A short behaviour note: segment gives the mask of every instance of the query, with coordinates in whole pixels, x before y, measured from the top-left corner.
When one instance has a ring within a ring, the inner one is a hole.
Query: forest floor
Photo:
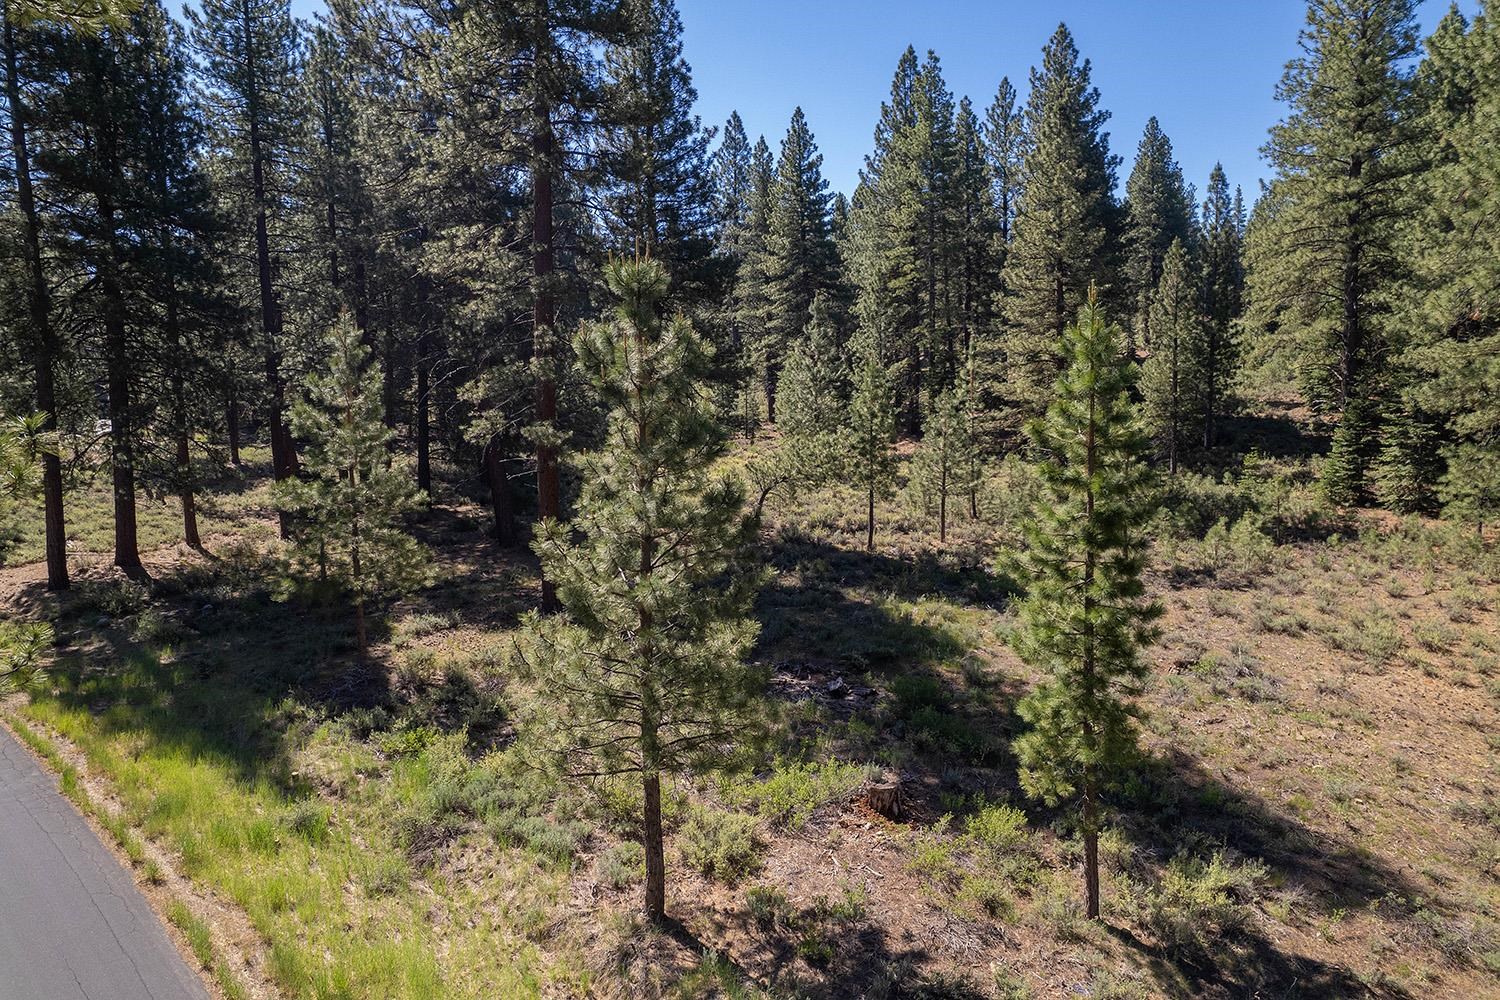
[[[1015,463],[998,469],[972,521],[960,510],[943,545],[921,503],[905,493],[882,506],[876,553],[864,553],[861,506],[839,487],[772,497],[763,533],[773,575],[757,606],[775,719],[773,756],[754,774],[673,783],[668,797],[670,927],[648,932],[636,917],[641,875],[631,784],[564,785],[511,741],[514,706],[535,694],[510,671],[512,633],[538,593],[534,561],[493,546],[482,509],[444,485],[415,530],[437,552],[437,581],[392,608],[371,663],[356,662],[349,618],[338,605],[290,584],[279,567],[263,467],[222,479],[205,499],[204,549],[171,545],[176,503],[148,501],[142,520],[151,586],[126,582],[107,568],[107,493],[83,487],[74,500],[77,586],[61,599],[42,590],[35,525],[11,539],[0,574],[0,608],[54,621],[59,645],[45,684],[6,717],[111,802],[111,833],[144,848],[130,852],[143,882],[181,881],[204,900],[177,923],[195,928],[222,995],[312,998],[564,997],[1292,997],[1471,998],[1500,995],[1500,552],[1454,526],[1363,512],[1331,520],[1316,512],[1300,457],[1261,462],[1227,486],[1189,479],[1172,492],[1148,583],[1166,609],[1141,702],[1146,759],[1111,801],[1101,924],[1081,919],[1080,847],[1068,815],[1022,797],[1011,752],[1017,700],[1037,678],[1008,648],[1013,593],[1001,554],[1016,544],[1028,483]],[[899,822],[871,813],[859,792],[875,774],[900,776],[909,809]]]

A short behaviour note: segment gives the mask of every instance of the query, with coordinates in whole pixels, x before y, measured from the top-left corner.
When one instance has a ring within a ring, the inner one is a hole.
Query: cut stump
[[[899,775],[885,774],[880,778],[871,782],[866,789],[865,796],[866,802],[872,810],[889,819],[898,820],[902,818],[904,812],[901,779]]]

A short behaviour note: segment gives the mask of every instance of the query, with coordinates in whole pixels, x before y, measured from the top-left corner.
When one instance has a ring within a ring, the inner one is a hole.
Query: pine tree
[[[1439,418],[1444,444],[1439,452],[1446,465],[1436,488],[1448,514],[1485,526],[1500,521],[1500,342],[1500,228],[1493,223],[1500,208],[1500,24],[1487,15],[1475,19],[1471,27],[1456,10],[1448,15],[1429,41],[1421,76],[1427,110],[1423,124],[1432,141],[1433,168],[1421,176],[1416,198],[1422,212],[1409,228],[1414,275],[1402,317],[1413,338],[1399,359],[1403,370],[1410,373],[1403,407]]]
[[[796,109],[782,146],[770,198],[770,211],[764,246],[759,265],[765,285],[767,315],[757,350],[764,375],[768,419],[775,423],[775,402],[777,381],[787,349],[811,318],[811,307],[817,292],[836,292],[839,279],[837,254],[832,241],[827,184],[821,173],[822,159],[800,107]]]
[[[624,38],[606,52],[605,92],[610,122],[603,135],[601,165],[607,179],[605,205],[611,241],[618,251],[648,254],[661,261],[675,281],[674,300],[694,302],[719,295],[712,263],[713,191],[708,148],[712,135],[692,112],[697,96],[682,50],[682,25],[674,0],[629,0],[623,8],[629,26]]]
[[[1374,402],[1363,398],[1354,398],[1346,403],[1333,434],[1329,453],[1321,467],[1318,485],[1325,498],[1335,506],[1346,507],[1360,503],[1368,494],[1370,465],[1378,453],[1380,441],[1375,432]]]
[[[1173,153],[1171,141],[1161,129],[1156,117],[1148,120],[1137,150],[1136,159],[1126,185],[1125,279],[1133,305],[1128,344],[1132,353],[1137,344],[1149,346],[1151,341],[1151,305],[1168,251],[1173,241],[1181,241],[1191,249],[1193,233],[1193,202]]]
[[[848,481],[865,495],[867,519],[866,550],[874,552],[876,501],[890,495],[894,483],[895,459],[891,446],[895,427],[892,393],[889,374],[881,360],[881,353],[876,345],[869,343],[861,345],[859,360],[856,364],[853,391],[849,407],[851,442]]]
[[[217,397],[217,377],[212,365],[214,333],[235,321],[225,295],[225,274],[221,268],[223,225],[214,208],[208,182],[199,164],[202,127],[188,101],[189,61],[182,30],[158,3],[147,3],[138,19],[145,83],[141,119],[144,135],[139,173],[143,184],[143,215],[150,219],[151,235],[141,237],[135,248],[136,270],[160,331],[156,350],[169,392],[161,435],[172,442],[171,470],[160,477],[180,501],[184,542],[200,547],[192,448],[198,431],[204,424],[205,401]]]
[[[544,706],[531,721],[531,731],[571,775],[638,774],[643,792],[642,839],[646,857],[645,916],[659,924],[665,916],[665,866],[660,794],[661,777],[716,766],[754,727],[760,678],[744,661],[757,632],[749,607],[760,578],[747,561],[755,523],[743,515],[744,491],[736,481],[716,477],[711,465],[724,453],[725,439],[697,382],[707,367],[702,344],[684,317],[663,322],[658,311],[669,285],[666,271],[652,261],[615,261],[605,270],[610,289],[621,301],[612,319],[586,325],[574,340],[579,362],[610,410],[601,451],[585,457],[584,485],[574,525],[543,521],[534,548],[557,587],[566,615],[528,618],[524,659],[541,684]]]
[[[1166,453],[1170,473],[1177,473],[1190,428],[1202,412],[1207,368],[1207,325],[1200,313],[1199,278],[1182,240],[1173,241],[1164,259],[1160,279],[1151,300],[1149,329],[1153,331],[1150,353],[1142,368],[1141,385],[1145,423]]]
[[[812,318],[804,334],[792,349],[782,375],[777,395],[781,398],[778,426],[781,433],[782,470],[794,483],[819,484],[839,477],[847,442],[843,427],[848,393],[848,374],[826,295],[820,293],[814,300]]]
[[[1111,238],[1117,212],[1113,197],[1117,159],[1108,152],[1108,135],[1102,128],[1110,115],[1099,108],[1099,92],[1091,84],[1090,63],[1080,59],[1069,30],[1061,24],[1043,51],[1042,67],[1031,71],[1031,90],[1025,113],[1027,142],[1023,171],[1024,181],[1002,279],[1005,297],[1002,307],[1006,408],[1013,418],[1035,415],[1045,408],[1049,390],[1062,362],[1057,350],[1066,326],[1083,301],[1091,282],[1107,276],[1112,258]]]
[[[738,229],[735,251],[740,257],[729,302],[730,321],[739,361],[740,393],[743,409],[742,422],[745,433],[752,436],[758,419],[752,382],[754,375],[765,368],[764,349],[768,346],[764,332],[771,322],[770,292],[767,269],[770,263],[768,244],[775,178],[773,158],[766,140],[761,136],[751,151],[744,224]]]
[[[1438,494],[1448,515],[1472,522],[1482,538],[1487,525],[1492,526],[1500,521],[1500,461],[1495,447],[1471,442],[1462,442],[1445,448],[1446,470],[1439,479]]]
[[[1277,172],[1269,192],[1277,210],[1258,231],[1250,268],[1250,298],[1258,325],[1273,326],[1296,343],[1305,388],[1314,407],[1328,412],[1359,405],[1365,411],[1340,424],[1329,468],[1344,480],[1330,488],[1330,495],[1348,497],[1353,484],[1365,480],[1369,460],[1379,451],[1380,417],[1395,393],[1386,362],[1405,338],[1390,313],[1393,293],[1407,271],[1397,232],[1412,174],[1420,166],[1411,62],[1419,51],[1413,0],[1313,0],[1300,39],[1303,54],[1289,62],[1276,95],[1290,106],[1287,118],[1273,128],[1264,153]],[[1351,437],[1355,430],[1378,439],[1372,443]]]
[[[1405,514],[1432,511],[1437,501],[1437,482],[1443,470],[1439,450],[1439,428],[1429,416],[1402,405],[1393,413],[1386,414],[1382,421],[1385,428],[1382,445],[1375,459],[1371,474],[1375,499],[1386,509]]]
[[[867,156],[852,203],[845,249],[849,275],[856,288],[856,307],[865,326],[885,330],[885,361],[895,380],[897,407],[909,432],[916,434],[920,427],[923,374],[922,299],[924,287],[918,229],[924,179],[919,159],[926,136],[916,135],[922,86],[922,68],[915,49],[909,46],[900,57],[892,80],[890,98],[882,104],[875,131],[873,151]]]
[[[10,167],[15,188],[14,203],[20,220],[26,269],[27,353],[31,358],[34,375],[32,404],[44,423],[43,430],[50,432],[57,428],[59,399],[56,387],[63,345],[52,316],[52,290],[42,255],[42,222],[35,195],[32,173],[31,111],[24,99],[22,43],[17,4],[7,3],[0,10],[3,32],[6,107],[9,115]],[[63,590],[69,586],[66,551],[66,527],[61,458],[55,454],[41,455],[48,590]],[[36,3],[33,16],[41,16],[53,10],[52,4]]]
[[[462,119],[457,123],[466,143],[483,150],[499,172],[522,171],[525,175],[523,230],[514,234],[530,266],[530,345],[517,360],[528,363],[533,382],[532,400],[524,435],[534,454],[537,514],[542,518],[558,518],[562,510],[561,453],[571,429],[561,394],[571,390],[558,327],[574,312],[582,313],[584,289],[571,277],[575,254],[591,239],[595,218],[581,207],[599,185],[596,149],[612,119],[599,53],[625,43],[630,25],[614,0],[478,0],[457,10],[439,49],[440,72],[427,71],[423,81],[429,98]],[[557,610],[556,586],[544,575],[540,595],[543,611]],[[494,220],[485,216],[476,222],[493,226]]]
[[[963,389],[950,389],[939,395],[933,406],[921,444],[913,460],[911,479],[925,500],[936,502],[940,542],[946,542],[950,498],[961,497],[972,498],[974,464],[972,459],[973,445]]]
[[[1243,308],[1245,275],[1242,260],[1244,221],[1238,190],[1231,199],[1227,178],[1220,164],[1216,164],[1209,178],[1207,195],[1203,204],[1201,221],[1203,265],[1203,311],[1207,321],[1204,362],[1202,439],[1204,448],[1212,447],[1217,418],[1223,415],[1225,391],[1236,365],[1236,346],[1233,335],[1234,325]]]
[[[1016,105],[1017,93],[1007,77],[1002,79],[993,102],[986,113],[985,131],[986,151],[993,188],[993,201],[995,206],[1002,254],[1012,238],[1015,218],[1023,187],[1022,180],[1028,139],[1023,109]]]
[[[148,452],[146,436],[155,397],[142,391],[141,378],[158,329],[155,321],[141,314],[137,291],[145,282],[135,244],[139,234],[155,232],[157,220],[150,211],[151,195],[141,167],[148,155],[149,136],[146,130],[151,51],[141,40],[149,18],[166,15],[157,9],[133,14],[127,28],[110,28],[97,35],[57,33],[47,47],[44,72],[51,80],[37,120],[46,124],[36,163],[44,173],[56,223],[65,235],[69,263],[95,279],[72,287],[70,308],[89,317],[88,331],[99,338],[89,351],[103,360],[104,396],[109,427],[109,460],[113,500],[114,564],[133,579],[147,576],[139,552],[137,507],[142,461]]]
[[[714,219],[718,226],[720,248],[738,263],[745,255],[744,238],[753,194],[754,180],[753,150],[739,115],[735,110],[725,123],[719,145],[713,154],[710,167],[713,184]]]
[[[949,186],[952,235],[950,247],[951,297],[952,303],[950,323],[956,332],[946,363],[953,369],[944,373],[939,384],[946,386],[967,383],[976,344],[991,328],[1001,262],[997,255],[1000,227],[991,197],[993,188],[981,127],[968,98],[961,99],[955,121],[953,172]],[[974,386],[965,384],[964,393],[973,394]]]
[[[300,517],[293,540],[293,553],[304,573],[315,567],[319,576],[346,590],[351,600],[359,655],[368,657],[367,608],[372,601],[419,586],[425,575],[430,554],[403,529],[403,517],[424,503],[408,469],[390,460],[388,447],[393,433],[384,424],[381,377],[351,317],[345,312],[327,331],[325,369],[306,376],[306,398],[298,401],[290,413],[292,431],[307,441],[303,478],[285,479],[276,485],[277,498]]]
[[[1076,797],[1084,846],[1087,917],[1099,918],[1098,837],[1102,823],[1102,793],[1136,754],[1135,707],[1130,700],[1148,671],[1138,652],[1154,638],[1151,624],[1160,610],[1144,598],[1145,527],[1152,513],[1148,468],[1143,460],[1147,444],[1129,401],[1131,366],[1119,355],[1120,332],[1108,324],[1093,293],[1076,323],[1066,328],[1064,348],[1070,360],[1046,415],[1027,427],[1032,441],[1047,456],[1040,468],[1045,491],[1026,529],[1027,550],[1021,566],[1028,589],[1020,605],[1015,647],[1021,657],[1048,677],[1018,704],[1018,713],[1031,728],[1014,742],[1025,792],[1052,805]]]
[[[208,120],[215,126],[210,136],[221,169],[216,179],[230,206],[240,243],[233,256],[254,270],[241,278],[243,300],[257,313],[269,408],[273,474],[279,482],[297,473],[297,457],[286,423],[284,288],[280,280],[289,235],[286,208],[293,184],[285,169],[293,162],[297,130],[300,41],[288,0],[204,0],[199,7],[185,10],[198,60],[200,93]],[[291,525],[283,512],[281,534],[287,538]]]

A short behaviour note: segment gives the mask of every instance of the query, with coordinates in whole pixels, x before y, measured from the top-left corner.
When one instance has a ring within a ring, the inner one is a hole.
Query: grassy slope
[[[449,571],[443,583],[396,609],[380,669],[353,668],[347,623],[336,608],[287,594],[267,561],[263,490],[236,490],[224,529],[212,559],[161,552],[154,594],[114,582],[85,585],[57,606],[26,583],[14,600],[58,619],[63,642],[51,687],[25,711],[82,747],[93,770],[111,779],[134,826],[178,855],[187,873],[242,906],[268,944],[272,977],[289,997],[437,997],[559,995],[752,995],[752,987],[811,996],[977,996],[1344,996],[1474,997],[1500,987],[1497,731],[1500,679],[1495,556],[1459,533],[1419,522],[1340,526],[1347,540],[1329,544],[1295,475],[1257,498],[1284,544],[1189,525],[1160,551],[1152,583],[1169,608],[1146,703],[1149,760],[1121,795],[1106,852],[1107,929],[1078,920],[1077,849],[1065,818],[1019,799],[1009,752],[1015,699],[1034,678],[1008,651],[1005,577],[991,571],[995,551],[1013,540],[1025,481],[1000,478],[986,500],[986,523],[959,522],[942,552],[927,518],[890,504],[875,556],[864,555],[857,506],[835,489],[774,501],[767,523],[776,578],[761,600],[762,648],[780,715],[777,761],[754,776],[676,785],[671,797],[674,931],[647,935],[632,919],[639,877],[630,787],[560,788],[508,741],[507,706],[531,695],[506,675],[506,637],[535,590],[528,564],[492,553],[476,511],[443,506],[423,528]],[[874,768],[904,774],[912,817],[895,825],[866,812],[849,795]],[[1201,488],[1193,507],[1243,506],[1244,496]]]

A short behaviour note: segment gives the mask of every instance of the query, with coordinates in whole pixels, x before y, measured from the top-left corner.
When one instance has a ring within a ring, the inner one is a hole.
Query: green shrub
[[[770,886],[755,886],[746,891],[746,905],[752,920],[763,930],[769,931],[778,927],[788,926],[794,918],[794,910],[787,894],[778,888]]]
[[[708,877],[732,884],[747,875],[759,870],[765,845],[757,834],[758,822],[754,816],[702,807],[692,808],[678,834],[683,859],[686,864]]]
[[[1006,804],[986,805],[965,820],[965,831],[977,842],[995,852],[1007,852],[1024,843],[1029,839],[1026,814],[1021,810]]]
[[[1220,851],[1206,860],[1190,856],[1178,856],[1170,861],[1157,886],[1147,892],[1145,900],[1145,922],[1164,947],[1177,954],[1202,952],[1224,933],[1239,926],[1247,913],[1246,903],[1253,898],[1266,877],[1266,867],[1256,862],[1237,864],[1227,861]]]
[[[899,675],[890,682],[890,691],[895,700],[898,714],[909,719],[924,710],[943,709],[949,702],[949,692],[941,680],[931,673],[919,672]]]
[[[601,878],[606,884],[615,889],[622,889],[641,880],[644,875],[644,852],[641,845],[634,841],[624,841],[610,847],[600,859],[599,869]]]
[[[820,763],[777,763],[771,775],[762,780],[737,783],[726,787],[725,796],[732,804],[752,806],[766,821],[787,829],[799,829],[807,823],[817,809],[828,803],[850,797],[869,778],[869,767],[833,760]]]

